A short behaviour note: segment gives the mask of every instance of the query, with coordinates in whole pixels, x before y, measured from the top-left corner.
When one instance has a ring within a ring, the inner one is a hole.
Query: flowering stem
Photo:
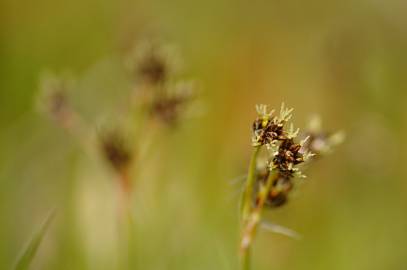
[[[278,176],[277,171],[271,171],[267,179],[266,184],[262,186],[257,196],[256,205],[249,215],[245,220],[243,226],[243,230],[241,239],[240,248],[242,260],[242,269],[246,270],[250,269],[250,251],[252,244],[253,240],[255,237],[258,225],[260,223],[265,203],[274,181]]]
[[[250,246],[245,252],[241,254],[241,270],[250,270],[251,252]]]
[[[120,260],[121,268],[130,269],[135,259],[134,255],[135,235],[132,208],[132,192],[133,190],[128,168],[120,170],[118,177],[119,179],[118,210],[118,223],[119,229],[120,249]]]
[[[241,204],[242,209],[242,223],[244,224],[249,215],[251,211],[252,205],[252,197],[255,180],[256,168],[257,159],[260,148],[260,146],[256,146],[252,154],[249,166],[247,178],[245,187]]]
[[[131,214],[131,205],[132,189],[131,180],[129,174],[128,169],[124,169],[119,173],[118,177],[119,183],[119,200],[120,198],[119,205],[119,211],[121,218],[122,216],[125,221],[130,212]]]
[[[260,150],[260,146],[256,146],[252,154],[249,166],[247,178],[245,186],[243,193],[241,204],[241,212],[242,210],[241,216],[242,220],[240,221],[243,229],[251,211],[252,205],[252,197],[254,186],[256,174],[256,170],[257,158]],[[250,270],[250,249],[248,249],[243,253],[241,255],[241,270]]]

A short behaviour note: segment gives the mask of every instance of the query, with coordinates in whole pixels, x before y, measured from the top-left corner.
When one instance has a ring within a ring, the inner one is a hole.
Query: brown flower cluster
[[[59,125],[78,139],[84,149],[89,149],[88,136],[94,131],[90,125],[83,123],[82,117],[75,109],[71,101],[68,97],[68,91],[72,91],[72,83],[65,78],[47,75],[42,81],[42,88],[41,105],[43,110]],[[98,134],[97,139],[99,149],[102,156],[116,173],[120,175],[126,173],[133,159],[133,154],[120,129],[111,129]]]
[[[155,50],[151,49],[152,50],[146,53],[145,57],[141,58],[136,69],[136,76],[140,78],[146,82],[152,84],[157,84],[161,83],[165,81],[168,75],[168,65],[161,56],[157,54]]]
[[[76,80],[72,80],[71,77],[50,75],[44,77],[41,83],[41,96],[38,104],[41,110],[49,116],[57,124],[76,138],[83,148],[93,155],[96,146],[97,152],[114,172],[121,183],[126,193],[130,194],[131,188],[131,182],[136,166],[142,155],[150,145],[149,141],[160,128],[155,122],[164,123],[164,128],[173,127],[180,122],[181,118],[186,118],[188,106],[193,97],[193,87],[192,83],[179,80],[176,74],[178,60],[175,52],[170,46],[146,41],[139,44],[134,50],[134,54],[129,56],[126,60],[129,65],[131,76],[126,85],[131,85],[135,88],[126,99],[125,103],[120,103],[117,111],[107,117],[101,109],[97,119],[112,119],[111,123],[102,123],[102,127],[108,127],[113,123],[114,128],[103,128],[102,132],[92,124],[86,121],[81,112],[76,110],[75,105],[69,97],[67,92],[74,92],[76,86]],[[123,91],[123,95],[129,92]]]
[[[313,157],[327,153],[333,146],[341,142],[343,138],[343,133],[334,133],[330,134],[321,130],[319,118],[312,119],[309,128],[300,136],[304,139],[297,143],[296,140],[299,136],[299,130],[294,130],[292,124],[287,131],[286,124],[291,117],[292,109],[286,109],[283,104],[281,108],[279,116],[273,116],[274,111],[267,112],[267,107],[264,105],[257,106],[258,116],[254,122],[252,130],[253,134],[252,139],[253,146],[260,147],[265,145],[269,151],[267,166],[260,166],[257,169],[257,185],[255,190],[257,191],[265,184],[272,170],[276,174],[266,200],[265,205],[272,208],[279,207],[283,205],[287,202],[289,193],[294,188],[294,177],[305,178],[305,176],[299,169],[299,165]],[[255,205],[259,199],[254,195]]]
[[[41,104],[40,102],[41,110],[43,111],[52,118],[52,120],[56,122],[66,129],[70,129],[73,124],[76,113],[69,102],[67,94],[67,90],[71,87],[69,83],[72,83],[65,78],[64,79],[48,74],[41,81],[41,86],[42,92],[40,98]]]
[[[292,124],[287,131],[286,124],[291,118],[292,109],[286,109],[282,103],[279,116],[273,116],[275,111],[267,112],[267,107],[264,105],[257,106],[258,117],[253,124],[253,131],[252,142],[253,146],[260,147],[264,145],[267,147],[269,156],[267,166],[262,166],[262,170],[258,168],[256,190],[257,191],[265,184],[272,170],[276,176],[273,180],[272,185],[267,195],[265,205],[272,207],[278,207],[283,205],[287,202],[288,194],[293,188],[293,178],[297,176],[304,177],[298,168],[298,165],[306,161],[312,155],[311,152],[304,150],[303,146],[307,140],[306,139],[298,143],[294,142],[298,135],[299,130],[294,130]],[[256,205],[259,197],[254,195]]]
[[[142,98],[144,105],[151,117],[162,123],[172,126],[176,125],[184,114],[188,105],[193,98],[193,84],[175,79],[178,67],[179,60],[175,56],[176,54],[170,47],[160,46],[154,43],[147,42],[139,46],[131,67],[135,76],[137,86],[135,90],[140,90],[139,94]]]
[[[132,160],[133,155],[130,149],[122,135],[117,130],[113,130],[115,131],[106,132],[102,134],[100,138],[101,148],[103,152],[105,158],[118,173],[122,173],[126,171]]]
[[[287,123],[291,118],[292,109],[288,109],[282,104],[279,114],[275,116],[274,111],[268,112],[266,105],[257,106],[258,117],[255,120],[252,126],[252,143],[254,150],[249,165],[248,174],[245,187],[242,198],[242,225],[240,245],[241,259],[241,264],[243,269],[248,269],[250,266],[250,249],[255,238],[257,229],[262,221],[262,213],[265,208],[277,208],[287,203],[288,197],[294,186],[294,179],[305,177],[300,170],[300,166],[314,156],[314,151],[319,154],[327,151],[333,143],[333,137],[322,136],[320,131],[315,129],[307,132],[303,139],[299,141],[299,129],[294,129],[292,124],[287,128]],[[266,159],[259,158],[259,153],[265,153]]]

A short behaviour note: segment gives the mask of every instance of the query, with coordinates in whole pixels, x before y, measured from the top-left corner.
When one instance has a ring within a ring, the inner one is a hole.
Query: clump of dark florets
[[[166,80],[167,75],[168,71],[168,67],[167,64],[163,58],[153,52],[145,56],[145,58],[141,59],[138,67],[136,71],[136,76],[149,83],[153,84],[157,84],[161,83]]]
[[[192,97],[192,84],[175,78],[178,60],[174,51],[169,46],[161,46],[155,43],[145,43],[138,47],[136,53],[135,58],[132,62],[132,71],[135,72],[138,85],[139,95],[143,97],[139,100],[144,100],[143,105],[152,118],[167,125],[174,126],[186,111],[186,107],[191,103]]]
[[[309,151],[316,147],[316,140],[317,136],[311,133],[310,137],[306,136],[302,141],[298,142],[299,129],[295,130],[292,124],[287,128],[286,124],[291,117],[292,109],[288,109],[282,104],[279,115],[274,116],[274,111],[268,112],[265,105],[257,106],[258,116],[252,125],[252,144],[254,149],[250,163],[246,184],[243,195],[242,206],[242,227],[240,247],[243,260],[243,265],[247,265],[249,251],[256,234],[256,230],[262,221],[262,212],[265,207],[276,208],[283,206],[288,201],[289,196],[295,185],[295,179],[298,177],[305,177],[300,170],[300,165],[308,160],[313,154]],[[313,135],[311,142],[306,142]],[[259,158],[259,154],[264,154],[264,157]]]
[[[253,134],[252,141],[254,146],[259,146],[266,145],[270,154],[267,168],[259,169],[257,175],[258,183],[257,191],[264,184],[268,178],[271,171],[277,172],[267,196],[266,205],[270,207],[278,207],[283,205],[288,201],[288,196],[294,185],[293,180],[296,177],[304,177],[297,166],[306,161],[311,155],[309,150],[304,148],[307,138],[299,143],[294,140],[298,137],[299,129],[295,130],[292,124],[288,129],[284,126],[291,117],[292,109],[286,109],[283,103],[279,116],[273,116],[274,111],[268,113],[265,105],[257,106],[259,115],[253,124]]]
[[[167,47],[161,46],[156,42],[146,41],[136,46],[131,56],[130,56],[128,64],[133,77],[137,80],[137,83],[146,84],[153,87],[161,84],[167,81],[174,68],[174,62],[172,58],[173,53]]]
[[[291,171],[294,167],[294,166],[303,162],[304,160],[303,154],[300,152],[301,146],[300,144],[295,143],[293,139],[291,137],[290,139],[286,139],[282,141],[278,149],[278,151],[274,157],[273,162],[274,166],[279,167],[277,168],[281,171]]]
[[[255,106],[258,113],[258,116],[252,125],[252,131],[253,133],[252,138],[252,142],[253,146],[270,145],[278,141],[283,140],[287,138],[287,134],[284,129],[285,124],[291,117],[292,109],[287,109],[282,106],[279,117],[273,117],[274,110],[270,112],[267,112],[267,106],[263,105]]]
[[[40,108],[43,112],[52,118],[57,124],[66,129],[71,129],[76,116],[76,113],[72,107],[70,101],[68,97],[68,91],[71,87],[72,82],[64,78],[53,75],[47,75],[42,78],[40,88],[41,86],[41,94],[39,102]]]
[[[293,180],[292,182],[293,173],[289,171],[284,172],[280,172],[278,177],[274,180],[266,200],[266,206],[272,208],[276,208],[282,206],[287,202],[289,193],[293,187]],[[266,167],[262,170],[258,170],[257,179],[258,183],[257,187],[256,192],[257,193],[261,185],[265,184],[270,172]],[[257,204],[257,198],[254,199],[256,200],[255,204]]]
[[[178,123],[180,119],[185,113],[186,109],[193,98],[193,86],[191,83],[181,82],[174,86],[165,93],[155,98],[152,102],[150,106],[150,110],[151,116],[161,122],[170,126],[174,126]]]
[[[115,171],[119,173],[123,173],[123,171],[127,169],[132,160],[132,154],[122,135],[116,131],[110,131],[112,132],[107,132],[101,135],[100,140],[101,149],[104,156],[106,160],[112,167]]]
[[[279,123],[277,124],[272,121],[269,119],[261,117],[258,117],[253,123],[252,130],[254,135],[253,136],[254,140],[253,138],[254,143],[260,145],[264,145],[269,144],[276,140],[280,140],[285,138],[284,130],[283,129],[283,125]]]

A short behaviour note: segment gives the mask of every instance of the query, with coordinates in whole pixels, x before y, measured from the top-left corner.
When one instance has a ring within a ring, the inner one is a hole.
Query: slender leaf
[[[298,240],[302,238],[302,237],[300,234],[293,230],[277,224],[269,222],[263,221],[262,220],[261,227],[274,233],[275,233],[287,236]]]
[[[54,210],[51,210],[47,216],[44,220],[40,228],[33,235],[31,239],[27,244],[18,258],[14,268],[16,270],[24,270],[29,269],[31,263],[34,258],[48,228],[54,216],[55,212]]]

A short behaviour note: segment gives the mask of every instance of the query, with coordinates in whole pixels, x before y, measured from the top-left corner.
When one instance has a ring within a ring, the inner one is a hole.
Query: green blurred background
[[[254,269],[405,269],[407,265],[407,175],[405,171],[407,123],[407,3],[400,0],[316,1],[155,1],[107,1],[52,1],[48,0],[26,1],[0,0],[0,268],[9,270],[19,252],[51,208],[57,207],[57,214],[31,269],[120,269],[120,253],[116,214],[116,187],[112,173],[98,157],[87,155],[74,139],[38,112],[36,103],[40,76],[45,71],[68,72],[78,80],[78,90],[70,93],[78,110],[91,125],[97,125],[101,118],[112,117],[115,106],[129,94],[122,67],[124,55],[134,43],[149,35],[158,36],[177,45],[185,63],[184,75],[199,81],[204,109],[201,115],[186,121],[176,131],[159,133],[152,147],[152,153],[142,166],[137,182],[133,211],[136,218],[136,244],[133,269],[237,269],[238,212],[237,208],[239,187],[231,184],[233,179],[245,173],[250,153],[250,125],[255,116],[254,105],[262,102],[277,108],[282,101],[295,108],[294,123],[304,128],[311,113],[321,114],[326,129],[346,131],[346,141],[336,151],[313,166],[306,181],[287,206],[270,213],[273,222],[292,228],[304,236],[299,241],[264,231],[259,233],[255,248]]]

